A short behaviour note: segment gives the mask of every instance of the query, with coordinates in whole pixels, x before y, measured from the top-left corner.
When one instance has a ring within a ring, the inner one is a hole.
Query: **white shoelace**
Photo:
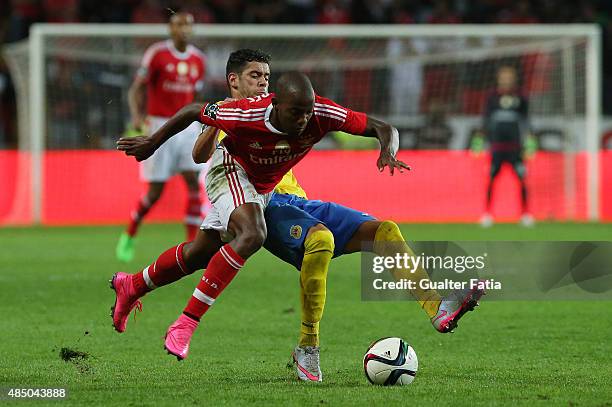
[[[305,367],[312,373],[318,374],[319,370],[320,354],[319,349],[314,347],[304,347],[305,355]]]

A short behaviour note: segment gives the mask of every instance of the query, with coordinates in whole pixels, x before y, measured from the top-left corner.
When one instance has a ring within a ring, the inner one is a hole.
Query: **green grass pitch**
[[[328,297],[322,327],[322,364],[324,383],[298,383],[294,371],[286,366],[297,339],[299,324],[298,273],[263,250],[252,258],[204,319],[192,342],[190,357],[182,363],[164,353],[162,336],[184,307],[201,272],[145,296],[143,312],[130,319],[126,333],[120,335],[112,330],[109,309],[115,297],[106,282],[115,271],[135,272],[184,236],[179,225],[145,225],[138,240],[136,260],[127,267],[114,260],[114,248],[120,227],[26,228],[0,228],[0,387],[67,387],[69,395],[65,401],[0,401],[9,405],[213,405],[340,405],[485,406],[612,405],[612,302],[486,302],[486,296],[477,311],[467,314],[454,334],[435,333],[423,311],[413,302],[360,302],[359,254],[333,260],[328,281]],[[541,224],[530,230],[511,225],[497,225],[485,231],[474,225],[402,225],[405,237],[417,240],[522,240],[612,240],[610,225]],[[388,388],[371,386],[363,375],[362,356],[370,342],[384,336],[403,336],[415,349],[419,358],[419,373],[411,386]],[[85,362],[64,362],[58,354],[64,347],[90,354]]]

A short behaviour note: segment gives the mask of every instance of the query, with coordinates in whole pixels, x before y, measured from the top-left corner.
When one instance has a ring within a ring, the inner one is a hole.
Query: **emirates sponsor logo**
[[[194,87],[191,83],[185,82],[164,81],[162,87],[164,91],[176,93],[190,93],[194,91]]]
[[[249,157],[251,162],[255,164],[262,165],[273,165],[287,162],[292,161],[301,156],[305,155],[309,151],[307,150],[302,152],[293,154],[283,155],[275,155],[271,157],[262,157],[252,154],[251,153]]]

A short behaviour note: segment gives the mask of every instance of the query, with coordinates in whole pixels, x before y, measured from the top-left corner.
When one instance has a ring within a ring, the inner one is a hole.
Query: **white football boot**
[[[292,354],[293,361],[296,366],[298,377],[300,380],[307,381],[322,382],[322,373],[320,367],[320,348],[308,346],[302,348],[298,346],[294,350]]]

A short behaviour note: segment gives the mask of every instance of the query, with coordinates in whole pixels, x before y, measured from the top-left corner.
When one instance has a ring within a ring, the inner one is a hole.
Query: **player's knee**
[[[197,182],[189,182],[191,183],[187,183],[187,188],[190,193],[198,193],[199,191],[199,186]]]
[[[189,191],[192,192],[199,192],[199,184],[197,176],[186,178],[185,177],[185,182]]]
[[[380,241],[402,241],[404,240],[399,227],[396,223],[390,220],[386,220],[381,222],[376,232],[376,236],[375,240]]]
[[[243,256],[249,256],[254,253],[262,247],[265,241],[267,233],[265,228],[259,227],[255,227],[242,231],[236,238],[236,251]]]
[[[304,242],[305,254],[310,254],[312,253],[325,251],[333,253],[335,248],[334,236],[330,230],[322,224],[317,224],[319,225],[314,226],[309,229],[308,234]]]
[[[157,187],[155,188],[150,188],[147,194],[147,197],[151,205],[152,205],[160,199],[163,189],[163,187]]]
[[[328,268],[335,249],[334,237],[331,231],[322,225],[318,225],[309,229],[308,235],[304,242],[304,255],[308,260],[303,261],[300,276],[304,292],[309,295],[317,294],[324,295]]]

